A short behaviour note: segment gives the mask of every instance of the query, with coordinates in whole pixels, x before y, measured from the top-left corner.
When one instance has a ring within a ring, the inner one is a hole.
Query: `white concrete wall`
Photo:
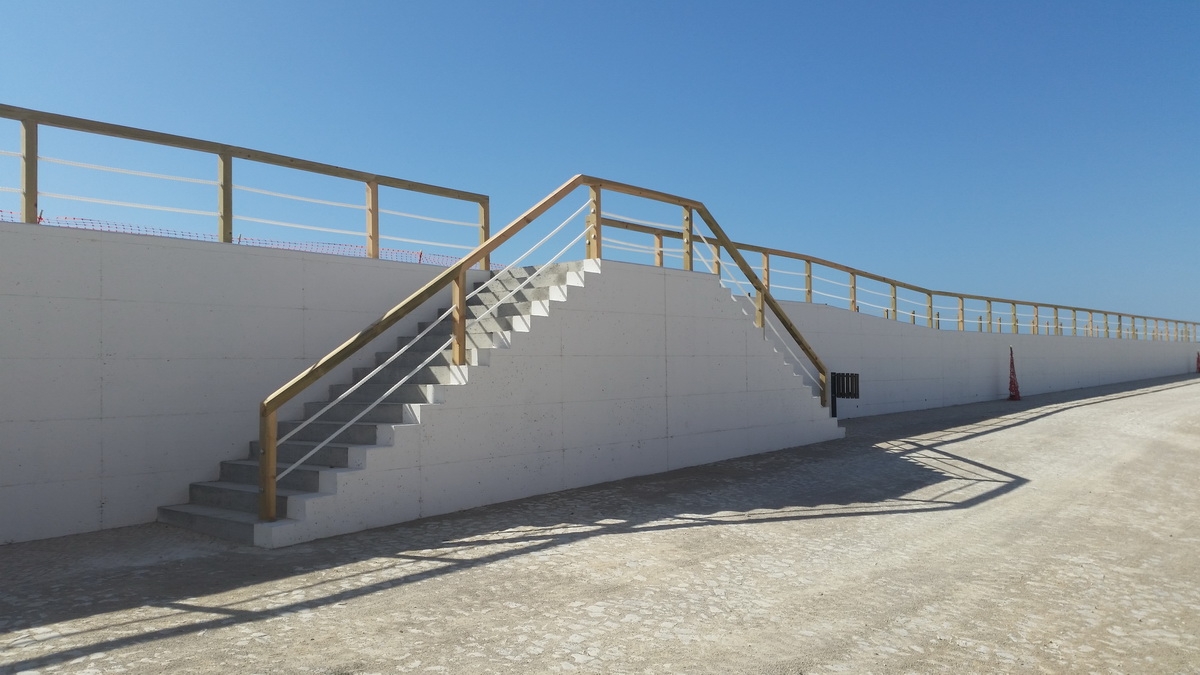
[[[153,521],[158,506],[186,501],[189,482],[216,479],[220,460],[247,457],[249,440],[257,436],[257,404],[266,396],[441,271],[437,267],[172,239],[0,222],[0,543],[54,536]],[[412,329],[416,316],[397,328]]]
[[[1023,335],[935,329],[817,304],[783,301],[784,309],[831,371],[860,373],[860,400],[838,400],[838,417],[855,417],[1000,399],[1008,396],[1009,346],[1013,346],[1018,382],[1023,396],[1161,376],[1194,372],[1199,344],[1192,343],[1072,336]]]

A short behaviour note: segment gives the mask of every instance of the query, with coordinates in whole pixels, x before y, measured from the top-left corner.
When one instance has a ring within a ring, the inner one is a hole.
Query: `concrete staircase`
[[[353,530],[326,516],[317,526],[304,520],[315,511],[328,512],[339,491],[355,483],[356,475],[368,470],[389,450],[400,426],[420,424],[422,407],[441,404],[443,387],[466,385],[470,367],[488,365],[490,349],[510,347],[514,333],[530,331],[533,316],[548,316],[551,303],[566,300],[568,286],[583,286],[585,263],[552,264],[483,319],[468,326],[468,366],[453,366],[450,349],[441,350],[453,329],[450,319],[441,322],[377,375],[286,442],[278,444],[278,472],[283,472],[433,354],[433,359],[371,411],[281,479],[277,486],[278,522],[258,522],[258,441],[251,441],[249,459],[222,461],[218,480],[191,484],[188,504],[159,507],[159,520],[239,543],[273,547]],[[475,286],[485,288],[467,302],[469,315],[477,318],[527,280],[537,269],[516,268]],[[327,400],[305,403],[304,416],[311,416],[348,389],[353,383],[329,385]],[[300,421],[280,421],[278,430],[280,437],[298,426]],[[354,368],[354,383],[367,376],[373,367]],[[372,527],[399,521],[380,513],[381,523],[357,523]],[[387,360],[395,352],[376,353],[376,366]],[[412,340],[412,336],[398,337],[398,349]],[[429,325],[418,324],[418,333]]]

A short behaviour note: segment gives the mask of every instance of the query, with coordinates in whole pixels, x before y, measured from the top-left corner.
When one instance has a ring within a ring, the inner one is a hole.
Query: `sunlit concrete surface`
[[[262,672],[355,673],[434,672],[788,673],[1027,672],[1180,673],[1200,668],[1200,378],[1190,376],[849,421],[842,440],[534,498],[278,550],[238,547],[163,525],[146,525],[1,547],[0,555],[0,672]]]

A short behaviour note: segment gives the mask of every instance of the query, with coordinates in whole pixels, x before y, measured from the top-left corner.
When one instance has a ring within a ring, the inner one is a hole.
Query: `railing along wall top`
[[[26,223],[38,223],[38,126],[53,127],[211,154],[217,158],[217,197],[218,240],[228,243],[233,241],[234,202],[233,159],[244,160],[364,183],[365,198],[367,257],[378,258],[380,247],[379,218],[379,187],[385,187],[478,204],[479,242],[487,241],[490,235],[490,207],[487,195],[358,170],[244,147],[47,112],[0,104],[0,117],[21,123],[21,218]],[[490,262],[486,257],[476,260],[486,270]]]
[[[967,318],[963,302],[968,300],[985,303],[989,308],[994,304],[1034,308],[1032,313],[1018,315],[1037,320],[1039,307],[1049,309],[1062,321],[1071,316],[1111,317],[1120,325],[1121,331],[1110,332],[1132,335],[1136,321],[1142,321],[1152,332],[1154,322],[1183,327],[1178,333],[1180,339],[1190,341],[1195,338],[1200,323],[1092,308],[1013,299],[932,289],[894,279],[818,257],[781,249],[739,242],[730,242],[730,246],[746,253],[756,253],[763,256],[763,270],[770,270],[770,257],[774,256],[800,261],[806,263],[806,302],[812,302],[812,264],[848,274],[851,282],[845,284],[850,290],[852,301],[861,279],[868,279],[889,286],[892,290],[889,311],[891,318],[898,319],[896,290],[904,290],[925,296],[930,327],[934,325],[934,308],[955,311],[955,316],[939,320],[955,323],[959,330],[964,330],[975,320]],[[690,257],[687,250],[689,238],[685,232],[634,222],[613,217],[604,217],[601,221],[602,225],[649,235],[656,237],[655,253],[657,266],[662,264],[661,240],[669,238],[684,241],[684,258]],[[932,305],[934,297],[952,298],[959,306],[949,308]],[[1092,335],[1105,330],[1103,320],[1088,319],[1101,325],[1090,330]],[[1040,324],[1034,323],[1033,333],[1039,334],[1046,329]],[[1065,335],[1068,329],[1058,323],[1059,328],[1052,334]],[[1158,336],[1166,335],[1167,329],[1160,326]],[[992,309],[984,309],[985,314],[992,314]],[[989,316],[987,326],[994,318]],[[1172,329],[1169,335],[1177,335]]]

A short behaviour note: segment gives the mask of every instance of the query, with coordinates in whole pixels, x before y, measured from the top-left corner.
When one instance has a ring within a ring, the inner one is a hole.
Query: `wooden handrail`
[[[818,265],[918,293],[929,295],[1035,307],[1057,308],[1062,310],[1121,316],[1152,321],[1167,321],[1188,324],[1196,323],[1160,317],[1149,317],[1139,314],[1114,312],[1100,309],[1018,300],[1007,298],[955,292],[931,289],[901,281],[818,257],[786,250],[740,242],[731,242],[731,246],[745,252],[754,252],[768,255],[788,258]],[[605,217],[602,221],[603,225],[671,239],[684,239],[683,233],[677,230],[656,227]]]
[[[0,103],[0,117],[42,125],[144,142],[242,159],[367,183],[372,182],[385,186],[470,202],[486,203],[489,196],[480,194],[356,170],[264,151],[199,139],[18,107]]]

